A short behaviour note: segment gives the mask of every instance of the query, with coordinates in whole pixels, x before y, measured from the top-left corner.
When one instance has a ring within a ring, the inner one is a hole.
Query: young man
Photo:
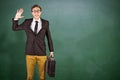
[[[26,32],[27,39],[26,44],[26,60],[27,76],[27,80],[32,80],[33,78],[34,72],[34,68],[37,62],[39,70],[40,80],[45,80],[45,68],[46,56],[46,52],[45,37],[46,35],[48,42],[48,44],[50,52],[50,56],[53,57],[54,57],[54,52],[53,45],[50,33],[49,27],[49,23],[48,21],[41,18],[42,10],[42,8],[38,5],[33,5],[31,8],[31,10],[33,18],[29,19],[25,19],[25,21],[21,24],[19,26],[18,21],[19,19],[25,17],[21,14],[25,11],[21,8],[18,10],[17,11],[15,16],[13,20],[12,19],[13,25],[12,23],[12,28],[14,31],[23,30]]]

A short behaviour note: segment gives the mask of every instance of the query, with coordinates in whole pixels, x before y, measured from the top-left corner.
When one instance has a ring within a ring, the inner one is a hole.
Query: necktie
[[[38,25],[38,21],[34,21],[36,22],[34,32],[37,36],[37,31]]]

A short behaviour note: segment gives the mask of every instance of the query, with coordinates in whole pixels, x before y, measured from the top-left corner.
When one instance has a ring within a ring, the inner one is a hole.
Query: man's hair
[[[31,12],[32,10],[32,9],[36,7],[40,8],[40,11],[42,11],[42,10],[41,6],[40,6],[36,4],[31,7]]]

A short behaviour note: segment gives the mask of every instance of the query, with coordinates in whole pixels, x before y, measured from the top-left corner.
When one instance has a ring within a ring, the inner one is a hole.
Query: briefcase
[[[55,77],[55,72],[56,62],[54,58],[52,57],[48,57],[46,63],[46,71],[49,77]]]

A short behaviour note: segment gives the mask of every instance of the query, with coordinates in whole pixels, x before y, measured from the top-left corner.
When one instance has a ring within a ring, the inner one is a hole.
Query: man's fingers
[[[24,11],[23,8],[20,8],[19,11],[22,12]]]
[[[17,14],[19,11],[19,9],[17,9]]]
[[[50,57],[54,57],[54,54],[50,54]]]
[[[24,18],[24,16],[19,17],[22,18]]]
[[[21,8],[17,10],[17,13],[23,13],[24,12],[23,8]]]

